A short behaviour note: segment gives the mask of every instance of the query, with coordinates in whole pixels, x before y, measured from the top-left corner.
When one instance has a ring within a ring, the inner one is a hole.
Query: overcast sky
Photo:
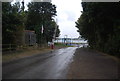
[[[60,37],[64,37],[66,35],[69,37],[75,38],[74,37],[76,38],[79,37],[79,33],[77,32],[77,28],[75,26],[75,20],[76,22],[79,17],[80,17],[82,9],[81,4],[81,0],[52,0],[52,3],[56,5],[57,9],[57,18],[56,16],[57,20],[58,23],[59,27],[59,28],[61,32],[59,33],[61,34]]]
[[[56,19],[57,17],[57,23],[59,26],[60,32],[61,30],[60,35],[60,37],[64,37],[66,35],[69,37],[75,38],[79,37],[79,33],[77,32],[77,28],[75,27],[75,23],[80,16],[81,14],[82,9],[81,4],[81,0],[51,0],[54,5],[56,5],[57,14]],[[25,5],[26,4],[32,0],[24,0],[25,1]],[[19,0],[19,1],[23,1],[21,0]],[[18,1],[16,0],[14,0],[16,1]]]

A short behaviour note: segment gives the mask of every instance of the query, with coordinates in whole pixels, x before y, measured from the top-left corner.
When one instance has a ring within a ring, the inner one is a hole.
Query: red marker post
[[[54,49],[54,43],[51,43],[50,47],[51,45],[51,49]]]

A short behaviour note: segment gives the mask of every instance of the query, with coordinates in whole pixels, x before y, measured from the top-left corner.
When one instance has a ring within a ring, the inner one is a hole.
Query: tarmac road
[[[2,70],[3,71],[2,78],[5,79],[118,79],[119,77],[118,69],[119,64],[117,60],[115,60],[111,57],[102,53],[97,52],[89,49],[83,48],[71,47],[67,47],[69,48],[64,48],[56,50],[55,51],[44,54],[40,54],[30,57],[25,58],[12,61],[7,63],[3,63]]]
[[[119,60],[115,57],[102,53],[89,49],[85,48],[80,48],[76,50],[73,60],[75,60],[71,63],[70,68],[68,74],[68,78],[71,79],[120,79],[120,73],[118,72],[120,72],[119,68],[120,70]]]
[[[56,50],[55,51],[44,54],[39,54],[35,56],[21,59],[13,61],[8,63],[4,63],[2,67],[3,71],[2,69],[2,78],[5,79],[65,79],[67,74],[67,72],[69,68],[69,66],[72,61],[74,53],[76,49],[76,47],[67,47],[69,48],[64,48]]]

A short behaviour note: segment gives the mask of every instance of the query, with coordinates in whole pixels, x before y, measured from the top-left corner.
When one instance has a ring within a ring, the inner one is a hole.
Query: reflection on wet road
[[[4,65],[3,66],[3,79],[9,79],[7,78],[16,79],[66,79],[66,75],[69,68],[70,67],[68,67],[70,63],[71,63],[73,59],[72,60],[75,51],[76,49],[76,47],[67,47],[69,48],[65,48],[54,51],[50,53],[44,54],[39,55],[34,57],[25,59],[23,60],[19,60],[15,62]]]

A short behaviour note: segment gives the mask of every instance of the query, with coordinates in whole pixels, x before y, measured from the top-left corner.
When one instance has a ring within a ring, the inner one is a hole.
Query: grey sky
[[[75,38],[79,37],[79,33],[77,32],[77,28],[75,26],[75,20],[76,22],[79,17],[80,17],[82,9],[81,4],[81,0],[52,0],[52,3],[56,5],[57,9],[56,7],[57,11],[57,17],[56,15],[57,20],[57,24],[59,25],[60,32],[61,30],[60,35],[61,33],[60,37],[65,37],[63,36],[68,35],[68,37],[70,37],[74,38],[75,36]],[[24,3],[30,2],[30,0],[23,0],[26,2]]]
[[[75,38],[79,37],[79,33],[77,32],[77,28],[75,26],[75,20],[76,22],[79,17],[80,17],[82,9],[81,4],[81,0],[52,0],[52,2],[55,6],[56,4],[57,9],[56,7],[57,11],[57,17],[56,15],[57,20],[57,24],[59,25],[59,28],[61,32],[60,33],[60,37],[64,37],[66,35],[69,37]],[[24,0],[25,4],[26,4],[32,0]],[[14,0],[14,1],[18,1],[18,0]],[[21,0],[19,0],[19,1],[23,1]],[[26,8],[27,10],[27,7]]]
[[[64,35],[68,35],[68,37],[73,37],[71,38],[78,37],[79,37],[79,33],[77,32],[77,28],[75,26],[75,20],[76,22],[79,17],[80,17],[82,9],[81,4],[81,0],[52,0],[52,3],[56,5],[57,9],[57,18],[56,16],[57,20],[58,23],[59,27],[59,28],[61,32],[59,33],[61,34],[60,37],[64,37]]]

